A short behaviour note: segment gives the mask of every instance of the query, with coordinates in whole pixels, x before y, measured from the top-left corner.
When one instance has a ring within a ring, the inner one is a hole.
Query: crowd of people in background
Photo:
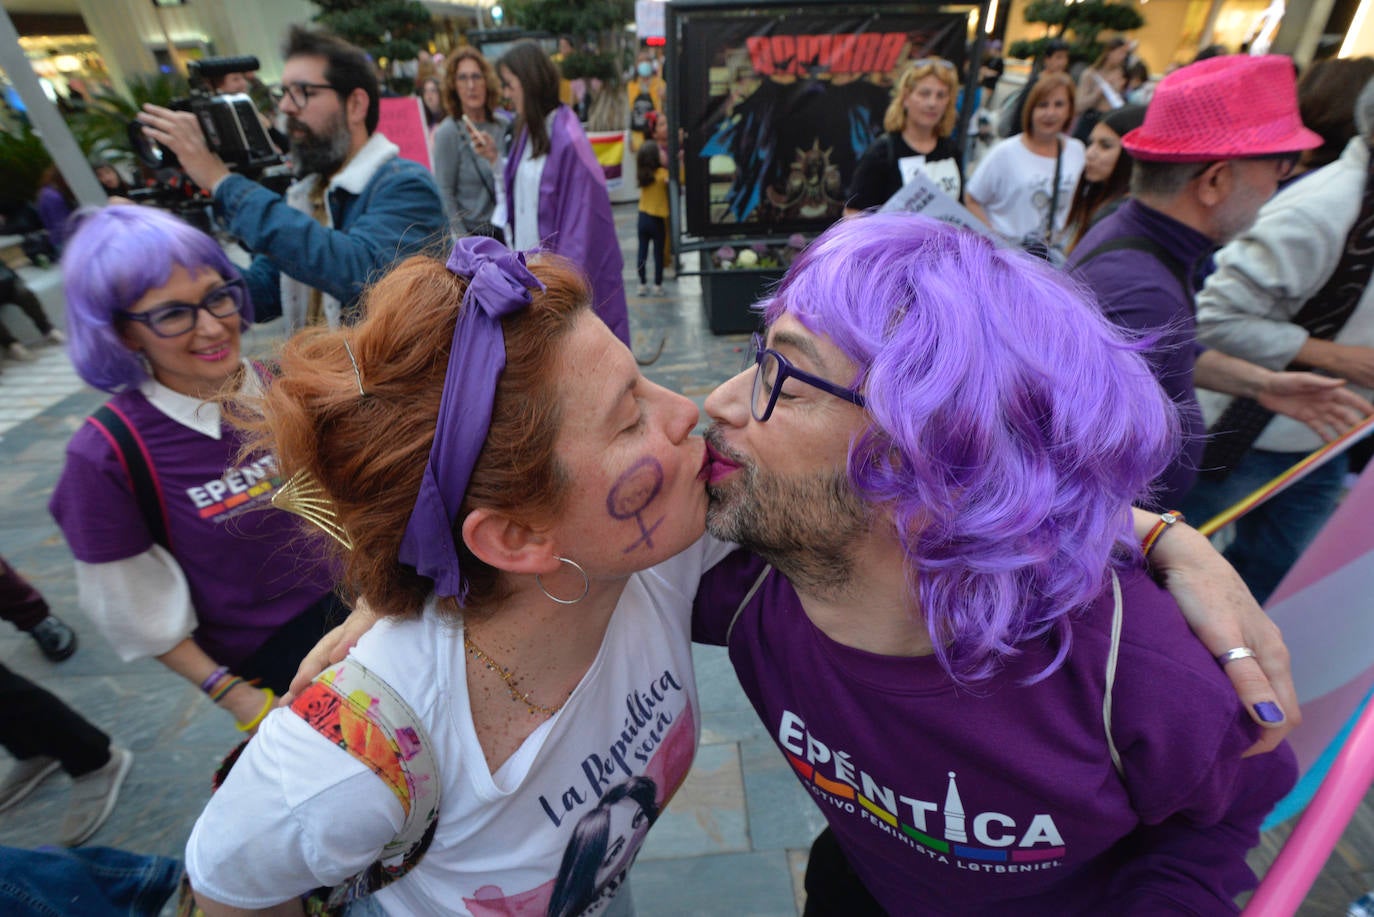
[[[1017,886],[944,871],[922,847],[892,844],[861,817],[832,806],[807,868],[808,914],[897,912],[913,899],[1024,914],[1119,905],[1232,913],[1261,820],[1297,775],[1283,736],[1293,689],[1283,676],[1232,690],[1226,666],[1259,668],[1281,646],[1258,608],[1339,502],[1348,465],[1338,461],[1242,528],[1227,554],[1246,587],[1173,512],[1208,516],[1374,412],[1374,286],[1358,240],[1374,221],[1374,61],[1321,61],[1299,79],[1287,58],[1214,54],[1152,82],[1128,37],[1110,36],[1075,75],[1066,43],[1045,41],[1024,85],[1002,101],[1001,139],[971,164],[959,108],[991,105],[1007,72],[996,44],[968,66],[920,56],[896,73],[880,129],[857,157],[841,218],[804,249],[766,300],[748,367],[709,396],[704,441],[694,403],[647,380],[634,360],[623,258],[605,176],[584,124],[613,96],[638,193],[637,296],[663,296],[671,203],[683,170],[670,158],[673,91],[652,48],[612,78],[564,79],[559,65],[581,49],[520,40],[491,60],[471,46],[392,65],[409,82],[430,144],[431,170],[405,159],[378,127],[381,87],[373,60],[327,32],[291,28],[273,138],[290,155],[295,182],[281,194],[229,169],[206,144],[193,114],[145,105],[143,130],[174,153],[251,263],[240,271],[213,237],[160,210],[130,203],[127,177],[106,160],[93,164],[112,204],[81,213],[57,169],[45,174],[34,207],[64,273],[69,343],[18,278],[0,273],[0,288],[109,400],[73,434],[49,508],[72,551],[81,609],[124,661],[152,657],[201,691],[251,737],[190,837],[186,871],[205,914],[267,908],[313,894],[364,916],[480,902],[546,914],[627,913],[629,866],[691,765],[700,724],[690,642],[724,644],[768,733],[794,762],[819,740],[862,761],[874,808],[979,784],[983,804],[1017,814],[1072,868],[1037,873]],[[132,755],[54,697],[0,666],[0,696],[21,698],[26,734],[0,733],[18,763],[0,782],[0,809],[16,804],[59,768],[74,778],[63,844],[83,843],[111,813]],[[637,730],[615,705],[645,686],[662,700],[657,748],[594,780],[595,800],[569,792],[556,816],[542,792]],[[1,560],[0,610],[56,662],[75,651],[76,634]],[[968,213],[973,232],[912,214],[874,214],[919,176]],[[278,362],[245,359],[244,329],[281,315],[289,333]],[[357,645],[316,680],[292,679],[297,663],[345,616],[306,668]],[[0,325],[0,343],[17,359],[28,351]],[[926,740],[927,762],[891,734]],[[1147,567],[1190,574],[1156,586]],[[1231,441],[1241,411],[1254,435]]]

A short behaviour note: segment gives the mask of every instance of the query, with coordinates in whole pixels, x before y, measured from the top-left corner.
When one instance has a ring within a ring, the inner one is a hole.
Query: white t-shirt
[[[983,206],[994,231],[1015,243],[1031,233],[1042,237],[1049,215],[1056,159],[1031,153],[1019,135],[1001,140],[983,157],[967,184],[967,194]],[[1061,134],[1063,146],[1058,199],[1054,224],[1056,238],[1065,229],[1074,191],[1084,166],[1085,149],[1080,140]]]
[[[562,709],[536,729],[494,775],[489,773],[470,715],[461,624],[447,622],[429,609],[419,620],[382,620],[362,639],[352,653],[410,703],[430,737],[442,779],[441,814],[432,844],[412,872],[374,895],[389,914],[603,914],[623,881],[649,826],[684,780],[693,758],[701,726],[690,648],[691,606],[701,575],[734,548],[707,537],[663,564],[632,576],[612,617],[596,660]],[[401,806],[383,781],[288,710],[270,714],[192,830],[185,857],[192,886],[218,901],[245,908],[263,908],[323,885],[335,885],[370,864],[403,823]],[[565,858],[590,862],[592,868],[561,870]],[[569,609],[569,626],[575,626],[576,606]],[[568,905],[551,909],[555,894]]]

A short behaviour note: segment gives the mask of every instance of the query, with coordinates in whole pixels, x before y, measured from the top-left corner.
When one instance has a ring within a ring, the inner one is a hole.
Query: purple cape
[[[593,309],[628,347],[630,342],[623,274],[623,260],[603,171],[574,113],[564,104],[555,110],[550,133],[550,149],[540,184],[540,200],[538,209],[539,235],[543,248],[571,260],[587,274],[591,284]],[[504,174],[506,196],[514,223],[514,179],[529,133],[522,129],[508,157]]]

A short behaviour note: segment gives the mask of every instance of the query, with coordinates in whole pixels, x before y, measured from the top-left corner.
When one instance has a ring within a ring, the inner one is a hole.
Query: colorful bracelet
[[[249,722],[236,724],[236,728],[242,732],[249,732],[258,727],[273,707],[275,698],[274,692],[269,688],[262,689],[266,696],[266,700],[263,707],[257,715]]]
[[[234,687],[244,683],[243,679],[237,676],[232,676],[217,686],[211,697],[213,703],[218,704]]]
[[[1142,541],[1142,555],[1148,559],[1150,553],[1165,530],[1176,523],[1184,520],[1183,514],[1177,510],[1171,510],[1161,514],[1150,530]]]
[[[221,679],[229,675],[229,670],[228,666],[221,666],[209,675],[206,680],[201,683],[200,687],[203,693],[210,694]]]

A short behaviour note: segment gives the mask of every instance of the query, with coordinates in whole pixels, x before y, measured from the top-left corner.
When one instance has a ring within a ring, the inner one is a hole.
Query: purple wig
[[[148,375],[141,360],[122,340],[118,323],[118,313],[133,306],[147,293],[166,284],[177,265],[194,275],[207,267],[228,281],[240,275],[216,241],[173,215],[151,207],[116,205],[81,213],[63,253],[62,266],[67,307],[69,351],[74,367],[85,382],[102,391],[116,392],[137,387]],[[254,312],[246,296],[240,314],[246,326],[251,323]]]
[[[1070,647],[1070,614],[1101,595],[1111,563],[1139,556],[1128,509],[1177,451],[1178,416],[1137,350],[1071,282],[1041,262],[940,222],[908,214],[881,214],[837,222],[800,255],[765,309],[769,324],[785,313],[831,341],[860,369],[853,383],[864,390],[872,425],[850,448],[848,472],[859,496],[891,513],[907,557],[908,574],[942,666],[958,681],[986,679],[1019,643],[1053,632],[1058,635],[1058,656],[1039,678],[1061,665]]]

